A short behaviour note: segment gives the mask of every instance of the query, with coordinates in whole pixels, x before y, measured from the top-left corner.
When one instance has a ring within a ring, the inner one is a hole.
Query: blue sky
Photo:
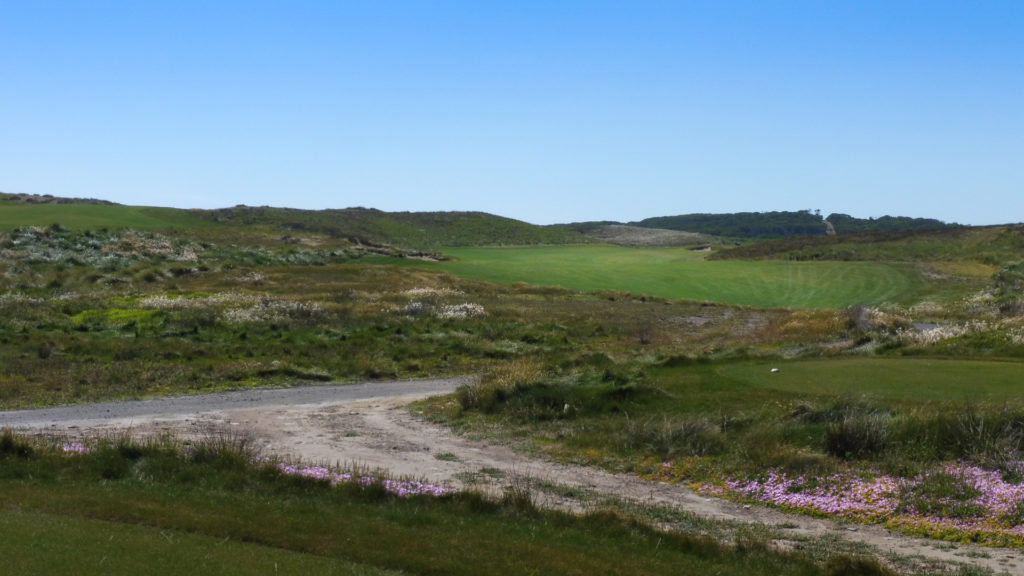
[[[815,209],[859,216],[908,215],[977,225],[1024,221],[1024,1],[603,2],[599,1],[247,2],[0,1],[0,191],[100,198],[128,204],[210,208],[242,204],[312,208],[373,207],[388,211],[479,210],[540,224],[592,220],[626,221],[684,213]]]

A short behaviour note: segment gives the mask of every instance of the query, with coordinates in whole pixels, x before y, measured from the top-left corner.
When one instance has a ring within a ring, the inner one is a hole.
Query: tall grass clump
[[[886,449],[890,441],[893,416],[887,412],[862,404],[852,404],[834,412],[833,418],[826,422],[824,432],[825,451],[834,456],[845,459],[879,455]]]
[[[1024,466],[1021,461],[1024,454],[1024,412],[1020,408],[983,406],[971,403],[957,406],[926,406],[914,411],[901,419],[893,431],[893,442],[899,445],[903,456],[925,461],[944,460],[960,460],[971,461],[983,466],[1001,471],[1009,478],[1024,479]]]
[[[665,417],[636,420],[629,420],[624,430],[625,441],[628,448],[654,454],[664,460],[685,456],[707,456],[721,453],[726,448],[726,435],[717,424],[704,417]]]
[[[26,459],[33,455],[34,450],[30,442],[22,437],[15,435],[13,431],[5,428],[0,434],[0,458],[5,458],[14,457],[22,459]]]
[[[825,445],[828,453],[841,458],[855,458],[880,454],[888,444],[890,434],[889,430],[890,416],[883,413],[874,412],[870,413],[860,413],[846,414],[836,421],[828,423],[825,428]]]
[[[464,410],[477,409],[487,413],[493,413],[516,392],[527,389],[543,381],[544,372],[539,362],[528,358],[521,358],[494,366],[485,372],[477,382],[458,388],[456,395],[459,403]]]
[[[825,573],[829,576],[887,576],[892,574],[892,571],[878,563],[876,560],[859,556],[853,556],[842,554],[838,554],[828,560],[825,566]]]

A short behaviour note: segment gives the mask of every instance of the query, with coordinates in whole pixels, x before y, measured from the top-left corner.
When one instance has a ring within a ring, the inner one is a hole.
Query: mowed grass
[[[326,574],[352,576],[387,576],[401,573],[357,564],[343,559],[319,556],[248,542],[172,529],[56,514],[7,510],[0,518],[0,553],[5,559],[4,573],[12,575],[49,574],[143,574],[150,573],[192,575],[296,574]]]
[[[1,203],[0,208],[0,229],[10,229],[23,226],[46,226],[57,224],[66,228],[79,230],[105,228],[115,229],[128,228],[153,230],[170,228],[189,229],[217,227],[217,223],[202,219],[185,210],[169,208],[92,204],[43,204],[39,205],[6,203]]]
[[[1024,384],[1024,366],[1021,362],[914,358],[836,358],[787,362],[761,362],[721,364],[708,367],[716,383],[724,389],[745,390],[760,396],[768,393],[779,397],[812,395],[822,397],[865,397],[882,404],[958,403],[1015,404],[1021,401],[1021,391]],[[687,373],[688,369],[668,368],[658,371],[659,377],[670,380],[675,373]],[[772,373],[771,368],[778,368],[778,372]]]
[[[908,304],[917,301],[929,290],[926,279],[911,267],[877,262],[705,261],[704,253],[678,248],[643,249],[609,246],[560,246],[556,247],[513,247],[451,248],[444,251],[453,260],[434,265],[460,277],[504,283],[520,282],[585,291],[620,291],[672,299],[684,299],[769,308],[777,307],[819,309],[886,303]]]

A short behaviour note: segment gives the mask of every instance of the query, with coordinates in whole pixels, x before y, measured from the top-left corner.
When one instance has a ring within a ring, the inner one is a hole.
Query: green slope
[[[367,243],[386,244],[412,249],[429,250],[445,246],[568,244],[586,242],[587,238],[578,232],[564,227],[535,225],[512,219],[479,212],[385,212],[373,209],[353,208],[313,211],[266,207],[239,207],[204,212],[203,217],[221,223],[251,226],[268,226],[276,229],[323,234]]]
[[[0,202],[0,229],[9,229],[25,226],[47,226],[55,224],[72,229],[123,228],[146,229],[150,230],[173,228],[184,229],[207,228],[217,225],[213,222],[200,218],[193,212],[179,209],[131,206],[108,204],[25,204],[9,202]]]

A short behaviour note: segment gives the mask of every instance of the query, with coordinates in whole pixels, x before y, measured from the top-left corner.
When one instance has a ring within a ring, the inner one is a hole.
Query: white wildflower
[[[456,289],[444,287],[417,287],[402,292],[403,295],[411,297],[446,296],[455,296],[464,295],[463,291]]]
[[[910,309],[911,314],[915,316],[922,316],[942,314],[945,310],[943,306],[934,302],[925,301],[912,306]]]
[[[447,319],[463,319],[481,316],[485,314],[485,310],[483,306],[479,304],[469,302],[453,305],[447,305],[439,307],[435,312],[436,316]]]
[[[30,297],[21,293],[8,292],[0,295],[0,305],[7,304],[41,304],[45,303],[45,300],[41,298]]]
[[[988,331],[991,327],[987,322],[978,320],[962,324],[941,325],[922,330],[914,329],[903,329],[896,331],[897,338],[907,344],[930,345],[942,341],[959,337],[969,334],[973,334]]]
[[[238,280],[240,282],[258,284],[264,283],[267,279],[266,275],[255,271],[251,271],[239,277]]]
[[[431,307],[429,305],[419,301],[412,301],[405,305],[402,309],[406,314],[414,316],[424,314],[429,312]]]
[[[426,303],[418,301],[412,301],[400,309],[407,315],[416,316],[430,314],[438,318],[447,319],[463,319],[481,316],[485,314],[485,310],[482,305],[467,302],[453,305],[440,305],[436,306]]]
[[[254,305],[265,299],[264,296],[229,292],[227,293],[219,293],[207,296],[191,297],[182,297],[163,295],[156,295],[143,298],[137,302],[137,307],[147,309],[178,310],[195,310],[209,308],[229,306],[247,306]]]
[[[225,311],[222,316],[227,323],[238,324],[260,322],[282,322],[289,319],[313,317],[322,314],[324,309],[320,303],[314,302],[302,302],[265,300],[258,304],[245,308],[234,308]]]

